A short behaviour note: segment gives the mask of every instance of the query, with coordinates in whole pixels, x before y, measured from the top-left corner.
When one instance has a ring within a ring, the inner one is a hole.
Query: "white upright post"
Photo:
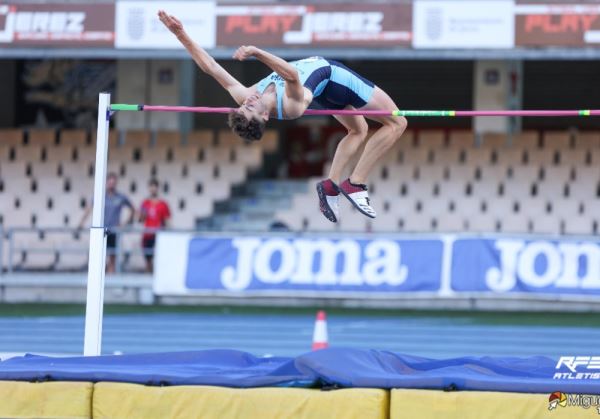
[[[106,253],[106,236],[104,226],[104,214],[105,192],[107,169],[109,122],[110,93],[100,93],[99,98],[96,146],[95,174],[92,221],[90,232],[90,239],[88,273],[84,347],[84,356],[96,356],[101,354],[101,346],[104,298],[105,263]]]

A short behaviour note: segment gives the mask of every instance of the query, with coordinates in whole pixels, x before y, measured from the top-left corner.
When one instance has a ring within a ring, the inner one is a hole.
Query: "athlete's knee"
[[[348,135],[352,135],[352,136],[360,138],[361,141],[365,139],[367,137],[368,133],[368,126],[367,122],[363,119],[356,126],[348,129]]]
[[[406,129],[408,125],[408,120],[404,117],[394,117],[391,121],[391,122],[390,126],[394,133],[395,134],[399,137]]]

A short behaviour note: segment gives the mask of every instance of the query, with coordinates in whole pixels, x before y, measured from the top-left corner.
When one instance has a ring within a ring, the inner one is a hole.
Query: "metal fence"
[[[83,272],[87,271],[89,244],[89,230],[76,228],[3,228],[0,224],[0,273],[42,271]],[[142,236],[155,234],[158,229],[148,229],[129,227],[107,230],[107,234],[114,233],[115,239],[114,247],[107,247],[107,256],[115,256],[115,273],[134,272],[144,272],[144,256],[154,257],[154,247],[143,248],[142,243]]]

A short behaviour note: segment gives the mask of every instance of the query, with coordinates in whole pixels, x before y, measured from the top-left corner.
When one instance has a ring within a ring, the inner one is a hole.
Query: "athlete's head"
[[[267,106],[262,102],[260,94],[255,94],[248,97],[237,110],[229,112],[228,123],[232,131],[248,142],[260,140],[264,132],[266,123],[269,118],[269,112]]]

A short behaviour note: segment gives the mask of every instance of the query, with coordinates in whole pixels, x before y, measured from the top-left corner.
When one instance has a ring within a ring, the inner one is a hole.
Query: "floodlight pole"
[[[110,93],[100,93],[99,97],[96,148],[95,173],[92,222],[90,233],[86,310],[84,345],[84,356],[97,356],[101,354],[102,325],[103,321],[104,287],[106,251],[106,234],[104,224],[104,214],[105,192],[107,169],[108,143],[110,112]]]

